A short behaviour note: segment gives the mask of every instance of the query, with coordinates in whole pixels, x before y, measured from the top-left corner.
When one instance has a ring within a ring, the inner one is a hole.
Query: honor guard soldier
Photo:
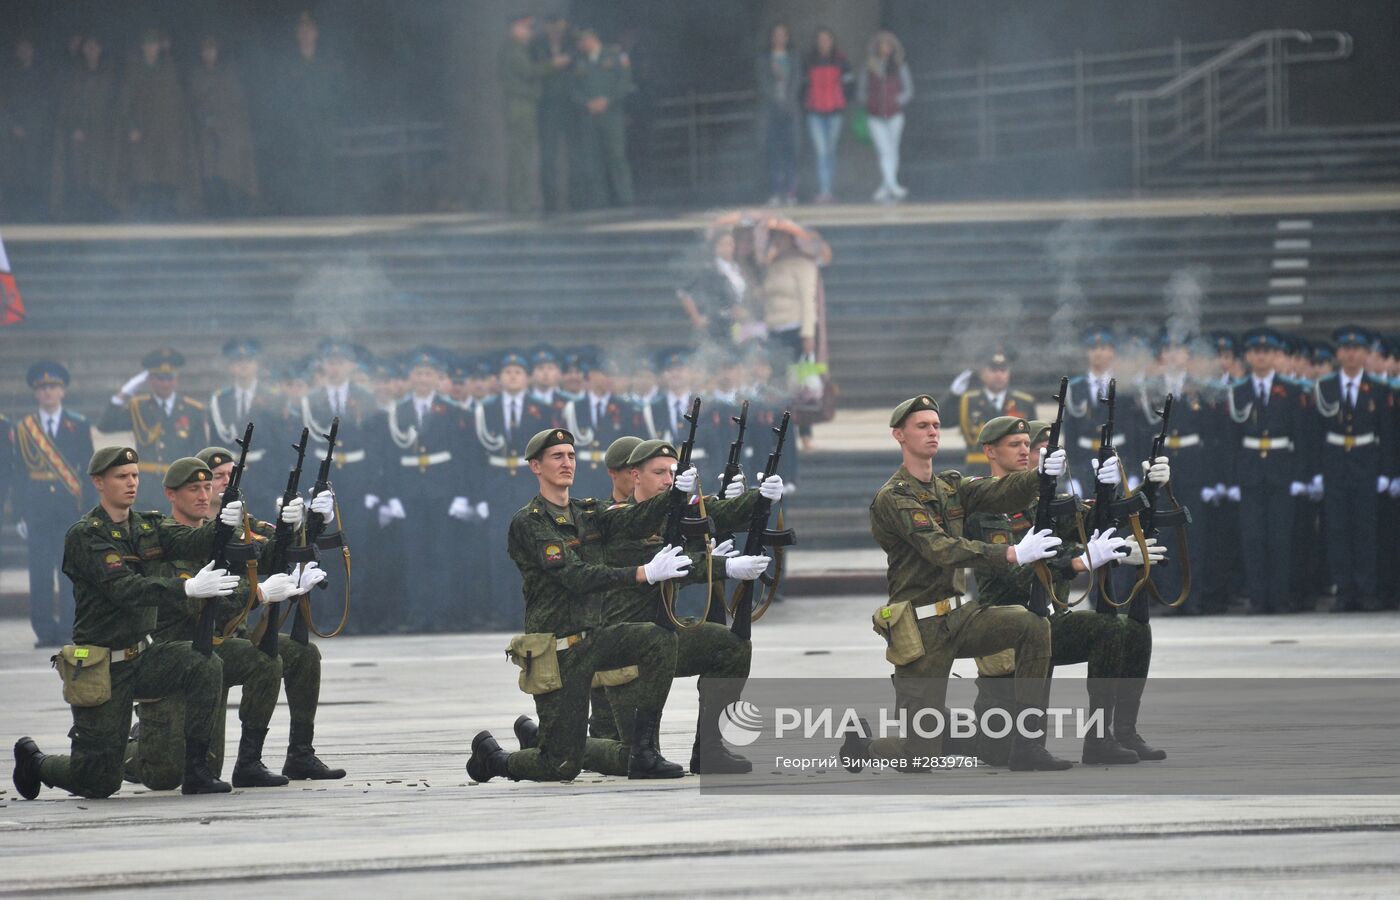
[[[487,505],[487,529],[491,551],[491,619],[497,627],[515,628],[520,618],[519,606],[514,601],[521,591],[520,570],[498,551],[506,544],[511,517],[530,500],[536,491],[535,479],[531,477],[525,448],[532,435],[553,425],[551,412],[529,393],[529,361],[523,352],[511,349],[502,355],[498,368],[501,393],[483,403],[475,415],[475,431],[487,460],[483,497]]]
[[[612,484],[605,458],[607,449],[621,436],[639,434],[645,427],[639,408],[618,393],[618,371],[614,363],[583,360],[579,364],[584,374],[586,392],[565,408],[565,427],[576,436],[577,468],[573,492],[580,496],[606,498],[610,493]]]
[[[64,540],[63,572],[72,581],[77,608],[72,641],[54,658],[65,680],[65,699],[72,706],[71,755],[45,755],[28,736],[15,743],[14,785],[21,796],[34,800],[44,785],[90,798],[104,798],[120,789],[134,700],[179,697],[184,703],[184,769],[180,788],[185,794],[226,793],[232,788],[214,776],[207,766],[211,732],[222,689],[221,663],[216,655],[204,656],[186,641],[153,644],[150,636],[162,607],[194,611],[207,599],[230,596],[239,578],[208,563],[189,579],[154,577],[145,571],[154,561],[166,558],[208,559],[213,549],[214,521],[197,529],[166,524],[160,512],[133,512],[140,478],[139,457],[134,448],[113,446],[97,449],[86,468],[99,503],[70,528]],[[241,525],[243,504],[234,502],[219,517],[229,527]]]
[[[988,462],[977,440],[983,426],[994,417],[1007,416],[1025,419],[1035,415],[1035,400],[1029,393],[1010,389],[1010,367],[1014,357],[1007,351],[998,347],[988,355],[976,373],[980,384],[974,389],[968,385],[973,372],[969,369],[960,374],[950,388],[952,404],[946,404],[954,418],[953,425],[958,428],[966,445],[964,474],[985,474],[988,470]]]
[[[96,427],[102,432],[131,432],[141,461],[142,482],[138,502],[143,509],[158,509],[164,505],[161,483],[169,463],[175,459],[192,456],[209,442],[206,408],[203,403],[178,393],[178,372],[186,363],[184,355],[173,348],[162,348],[146,355],[142,361],[143,371],[124,384],[98,422]]]
[[[599,362],[599,354],[596,347],[584,347],[565,350],[562,357],[561,368],[560,389],[567,399],[572,401],[582,397],[587,388],[586,375],[589,367],[596,366]]]
[[[17,528],[27,547],[31,623],[38,647],[58,647],[72,635],[74,610],[71,585],[59,576],[62,562],[63,534],[92,499],[92,488],[83,471],[93,452],[90,424],[85,418],[64,408],[63,402],[70,379],[68,369],[56,361],[40,361],[29,368],[26,381],[33,392],[39,409],[20,418],[14,425],[14,444],[17,462],[12,503],[18,519]]]
[[[212,439],[230,447],[241,436],[247,423],[251,421],[261,428],[276,418],[280,400],[269,385],[263,382],[260,361],[261,343],[252,338],[232,338],[222,346],[222,355],[227,361],[231,384],[211,394],[208,407]],[[259,464],[267,453],[267,446],[255,446],[248,451],[248,470],[243,474],[246,496],[261,496],[265,486],[258,484],[260,468]],[[269,494],[276,488],[270,483],[265,487]]]
[[[388,505],[404,510],[403,545],[404,571],[414,574],[407,585],[401,621],[412,632],[461,631],[469,616],[464,584],[452,585],[453,521],[469,522],[478,518],[481,470],[480,447],[473,438],[461,409],[435,390],[446,364],[429,348],[419,348],[407,360],[411,389],[408,397],[389,408],[386,423],[394,464],[386,467]],[[472,596],[470,605],[483,598]]]
[[[1393,446],[1395,420],[1393,393],[1386,382],[1365,371],[1366,355],[1374,337],[1363,327],[1352,325],[1337,329],[1333,334],[1341,369],[1318,380],[1314,386],[1314,404],[1321,420],[1319,452],[1320,470],[1313,479],[1323,493],[1326,546],[1332,579],[1337,589],[1336,611],[1378,610],[1376,530],[1380,498],[1389,497],[1388,454]]]
[[[1014,648],[1016,714],[1027,726],[1015,736],[1009,762],[1013,770],[1057,770],[1071,767],[1069,762],[1055,758],[1029,734],[1044,726],[1044,688],[1050,657],[1050,630],[1046,620],[1021,606],[994,606],[965,598],[963,568],[979,561],[998,569],[1011,569],[1053,557],[1061,541],[1045,531],[1030,529],[1016,545],[975,542],[964,537],[965,516],[979,512],[1020,512],[1038,497],[1038,470],[1057,477],[1064,474],[1064,450],[1042,458],[1037,468],[1002,478],[965,479],[955,470],[934,474],[933,463],[939,444],[941,425],[937,402],[925,393],[902,402],[890,416],[891,434],[902,450],[903,464],[877,493],[870,507],[871,533],[888,558],[889,603],[875,612],[876,630],[887,629],[891,635],[887,658],[893,663],[896,703],[907,722],[920,709],[943,709],[953,659],[986,656]],[[875,740],[849,739],[841,754],[856,759],[871,757],[901,761],[912,769],[920,758],[940,755],[941,739],[910,735],[887,735]],[[917,630],[917,639],[895,649],[892,628],[906,615]]]
[[[688,352],[682,349],[673,348],[660,352],[657,363],[660,389],[650,404],[648,425],[652,430],[649,437],[677,444],[684,441],[688,426],[684,419],[689,407],[696,386],[692,380],[692,373]]]
[[[567,395],[559,388],[562,375],[559,352],[550,344],[540,343],[531,348],[528,353],[530,365],[530,390],[532,397],[548,411],[551,427],[562,427],[564,422],[564,411],[570,401],[574,398]]]
[[[662,757],[653,740],[676,667],[675,636],[655,623],[605,625],[596,595],[612,587],[634,583],[656,584],[686,575],[691,563],[678,546],[662,548],[647,564],[615,567],[597,563],[597,555],[613,534],[660,529],[669,506],[664,493],[645,503],[604,508],[595,501],[570,498],[575,462],[572,435],[561,429],[547,429],[530,438],[525,452],[538,487],[538,494],[511,518],[508,553],[522,573],[526,634],[515,637],[507,654],[522,668],[520,687],[535,698],[538,728],[519,728],[522,748],[513,754],[502,749],[488,730],[474,736],[466,773],[480,783],[496,777],[536,781],[570,781],[583,769],[637,779],[682,777],[684,769]],[[637,683],[631,694],[632,744],[586,737],[590,689],[595,672],[637,666]],[[691,468],[676,481],[687,494],[695,489],[696,473]]]
[[[1376,336],[1368,362],[1368,369],[1372,376],[1386,381],[1391,404],[1391,429],[1392,439],[1388,448],[1382,447],[1389,483],[1386,497],[1381,500],[1377,524],[1377,534],[1386,534],[1400,515],[1400,335]],[[1379,599],[1384,609],[1400,609],[1400,560],[1384,543],[1378,541],[1379,559],[1377,573]]]
[[[1229,487],[1238,493],[1242,556],[1252,613],[1289,610],[1292,602],[1290,559],[1295,497],[1304,494],[1314,469],[1312,436],[1317,424],[1311,396],[1279,375],[1276,364],[1285,347],[1281,336],[1271,328],[1258,328],[1245,333],[1242,340],[1249,373],[1233,385],[1227,395],[1227,410],[1230,422]]]
[[[1072,493],[1085,497],[1085,487],[1091,494],[1095,475],[1089,461],[1098,453],[1101,427],[1106,415],[1106,409],[1099,401],[1107,392],[1110,381],[1114,379],[1114,368],[1117,361],[1117,341],[1112,331],[1104,326],[1093,326],[1082,331],[1081,342],[1086,356],[1087,372],[1069,379],[1064,425],[1064,445],[1075,452],[1078,467],[1070,473]],[[1113,435],[1114,448],[1120,450],[1126,446],[1127,436],[1121,430]]]

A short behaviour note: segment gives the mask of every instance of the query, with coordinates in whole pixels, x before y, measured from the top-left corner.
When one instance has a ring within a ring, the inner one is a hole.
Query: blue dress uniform
[[[1336,611],[1378,609],[1376,570],[1377,556],[1376,527],[1379,502],[1377,484],[1386,473],[1388,460],[1385,455],[1393,440],[1394,410],[1390,389],[1385,382],[1370,376],[1362,369],[1351,375],[1339,370],[1319,379],[1314,388],[1314,401],[1321,423],[1317,450],[1320,461],[1328,558],[1337,592]],[[1337,346],[1367,346],[1372,338],[1366,330],[1352,325],[1333,332]]]
[[[1239,513],[1242,555],[1252,612],[1285,611],[1292,603],[1292,575],[1289,564],[1295,506],[1289,487],[1311,477],[1313,463],[1310,452],[1316,417],[1309,395],[1274,371],[1260,381],[1251,374],[1233,385],[1226,397],[1232,437],[1230,484],[1238,487],[1241,496]],[[1257,329],[1244,335],[1245,350],[1256,348],[1284,349],[1281,337],[1271,329]]]
[[[24,415],[14,423],[15,476],[12,503],[16,517],[26,523],[31,625],[36,637],[36,646],[58,646],[71,639],[75,611],[71,583],[60,577],[65,534],[73,521],[96,502],[85,469],[93,453],[90,424],[85,418],[60,407],[53,415],[40,410]],[[50,384],[69,385],[68,369],[56,362],[46,361],[32,365],[26,376],[31,389]]]
[[[1210,466],[1202,500],[1201,534],[1206,548],[1204,571],[1199,576],[1202,580],[1202,607],[1206,613],[1224,612],[1237,592],[1241,569],[1239,554],[1240,536],[1237,502],[1232,502],[1226,494],[1235,444],[1232,423],[1229,417],[1227,395],[1233,384],[1233,378],[1227,373],[1200,385],[1208,414],[1203,434],[1209,448]],[[1217,331],[1210,334],[1210,340],[1218,356],[1235,356],[1238,352],[1238,340],[1229,332]]]
[[[491,594],[487,624],[494,629],[508,630],[523,625],[522,597],[523,583],[518,569],[505,552],[511,517],[531,501],[537,492],[537,483],[524,456],[525,446],[532,436],[542,430],[553,427],[552,412],[526,391],[515,395],[503,394],[486,399],[476,411],[474,429],[486,460],[483,494],[489,508],[487,527],[491,565]],[[529,361],[521,351],[511,350],[502,355],[498,371],[514,365],[529,370]]]
[[[615,393],[602,396],[586,393],[567,407],[563,427],[575,436],[577,466],[574,485],[570,493],[580,498],[593,498],[606,499],[611,496],[612,484],[604,459],[605,452],[612,442],[623,436],[644,437],[645,426],[641,412],[635,404]]]
[[[1203,605],[1203,576],[1207,565],[1202,520],[1201,490],[1215,482],[1210,433],[1215,414],[1200,385],[1182,373],[1167,372],[1141,383],[1133,394],[1129,427],[1133,433],[1131,459],[1125,459],[1125,468],[1134,475],[1140,475],[1139,463],[1150,455],[1152,442],[1161,433],[1161,418],[1158,413],[1166,396],[1173,395],[1173,404],[1164,452],[1171,464],[1171,494],[1180,505],[1188,510],[1193,524],[1186,529],[1187,548],[1179,547],[1176,529],[1163,530],[1158,537],[1168,549],[1169,566],[1153,567],[1153,578],[1163,598],[1169,601],[1179,595],[1183,569],[1176,561],[1189,557],[1192,573],[1191,593],[1180,609],[1184,614],[1201,614],[1208,611]],[[1169,504],[1164,493],[1158,500],[1159,509]]]
[[[133,434],[134,446],[139,458],[140,480],[137,503],[138,510],[165,509],[162,481],[170,463],[179,458],[194,456],[209,443],[206,406],[176,391],[163,400],[148,390],[123,401],[118,397],[106,408],[96,427],[103,432],[129,431]],[[141,363],[151,379],[164,378],[173,379],[185,362],[184,355],[170,347],[147,353]]]
[[[1390,480],[1386,497],[1381,500],[1377,523],[1377,534],[1390,534],[1394,523],[1400,519],[1400,373],[1388,380],[1391,414],[1390,418],[1392,439],[1388,448],[1383,446],[1382,452],[1386,459],[1387,473]],[[1383,608],[1392,609],[1400,608],[1400,561],[1390,545],[1378,541],[1378,597]],[[1393,335],[1378,340],[1383,352],[1393,363],[1400,355],[1400,336]]]
[[[269,384],[258,380],[249,389],[241,389],[232,384],[211,394],[208,405],[211,440],[231,450],[235,448],[235,440],[241,438],[247,423],[251,420],[255,425],[255,441],[247,456],[248,466],[243,475],[244,494],[261,501],[281,491],[284,485],[278,485],[277,468],[262,465],[272,444],[272,426],[280,414],[281,402]],[[261,355],[261,343],[251,338],[232,338],[223,345],[222,354],[229,361],[255,360]]]
[[[1094,476],[1091,460],[1097,458],[1100,439],[1100,429],[1107,416],[1107,406],[1098,400],[1106,394],[1109,381],[1115,377],[1110,370],[1089,372],[1071,378],[1067,387],[1066,413],[1063,429],[1063,445],[1067,450],[1071,468],[1069,475],[1078,484],[1077,493],[1087,497],[1093,494]],[[1081,344],[1087,351],[1097,347],[1116,347],[1116,337],[1110,329],[1094,325],[1081,333]],[[1115,430],[1113,441],[1115,450],[1122,453],[1127,449],[1128,436],[1120,427]],[[1127,383],[1118,386],[1122,390],[1120,412],[1128,409],[1131,401]],[[1125,417],[1120,414],[1117,421],[1126,422]]]

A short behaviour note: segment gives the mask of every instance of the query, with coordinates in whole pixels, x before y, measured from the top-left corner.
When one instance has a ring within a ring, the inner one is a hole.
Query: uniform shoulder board
[[[1014,390],[1010,392],[1012,396],[1018,399],[1033,402],[1035,398],[1027,392]]]
[[[183,400],[185,404],[197,409],[201,410],[205,409],[205,405],[203,402],[195,400],[187,396],[183,396]]]
[[[575,501],[583,508],[589,510],[596,508],[597,504],[596,498],[586,498]]]
[[[152,400],[152,395],[149,393],[142,393],[135,395],[131,398],[130,403],[137,404]]]

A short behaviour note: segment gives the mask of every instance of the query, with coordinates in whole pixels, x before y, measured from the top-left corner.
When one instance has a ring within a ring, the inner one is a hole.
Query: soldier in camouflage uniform
[[[1023,509],[1038,496],[1038,477],[1034,470],[1001,478],[964,478],[956,471],[934,474],[933,459],[939,447],[941,424],[936,400],[921,394],[900,404],[889,419],[893,437],[901,447],[905,464],[881,487],[870,507],[871,532],[888,557],[889,603],[909,602],[917,622],[924,654],[894,669],[896,703],[910,723],[919,709],[944,709],[946,682],[955,658],[987,656],[1009,648],[1015,649],[1015,693],[1018,715],[1027,727],[1015,737],[1009,763],[1013,770],[1052,770],[1068,768],[1071,763],[1055,758],[1027,734],[1044,726],[1043,691],[1050,655],[1049,623],[1023,607],[997,606],[964,599],[963,567],[981,562],[999,572],[1053,557],[1060,542],[1046,531],[1031,530],[1017,545],[987,544],[964,537],[965,516],[981,511],[1013,513]],[[938,737],[927,738],[910,733],[907,737],[882,737],[869,743],[855,735],[842,749],[843,756],[859,759],[869,756],[897,760],[938,755],[942,745]],[[1043,457],[1038,468],[1058,477],[1065,472],[1064,452]]]
[[[1088,663],[1089,709],[1100,712],[1107,724],[1113,721],[1115,680],[1124,677],[1124,631],[1127,618],[1084,610],[1071,611],[1054,606],[1050,615],[1051,641],[1051,667]],[[1079,574],[1095,570],[1132,546],[1127,562],[1141,564],[1141,548],[1109,532],[1090,536],[1087,545],[1081,545],[1073,515],[1056,522],[1055,530],[1064,542],[1055,557],[1045,561],[1052,578],[1056,596],[1067,602],[1071,582]],[[993,477],[1029,470],[1030,460],[1048,440],[1049,425],[1008,416],[990,420],[976,439],[988,459]],[[1032,567],[1000,568],[975,563],[980,602],[995,605],[1024,605],[1028,602],[1036,576]],[[1034,523],[1036,503],[1014,514],[978,512],[967,517],[966,536],[972,540],[1005,545],[1016,543]],[[979,661],[978,703],[1009,708],[1012,704],[1010,660],[993,658]],[[1085,737],[1082,758],[1084,764],[1129,764],[1139,762],[1139,754],[1118,744],[1110,731],[1100,738],[1091,734]],[[977,754],[992,764],[1004,765],[1009,752],[1009,741],[982,738]],[[1096,470],[1099,481],[1116,485],[1119,473],[1115,465]],[[1154,552],[1154,563],[1164,557]]]
[[[523,576],[527,633],[549,636],[557,653],[560,687],[534,695],[539,724],[530,745],[508,754],[487,730],[475,735],[466,772],[478,782],[498,776],[537,781],[571,781],[582,769],[637,778],[669,778],[684,775],[681,767],[662,758],[652,740],[675,668],[675,641],[658,624],[603,624],[599,592],[630,582],[655,584],[684,575],[690,564],[678,548],[665,548],[644,566],[611,567],[593,562],[594,546],[620,533],[661,527],[667,508],[663,495],[637,506],[600,509],[596,501],[568,498],[576,466],[573,436],[563,429],[548,429],[535,434],[524,452],[541,491],[512,518],[507,551]],[[632,745],[587,737],[588,695],[594,672],[636,665],[639,671]],[[682,474],[681,488],[692,491],[697,477],[693,469]]]
[[[232,776],[233,787],[285,786],[289,780],[267,770],[261,759],[262,747],[276,703],[282,671],[281,658],[269,657],[242,635],[223,639],[214,649],[222,663],[224,703],[230,686],[243,685],[239,713],[242,729],[238,757]],[[151,701],[139,698],[140,739],[128,747],[127,780],[142,783],[153,790],[170,790],[179,784],[183,707],[178,697]],[[172,514],[161,522],[166,527],[198,527],[212,515],[214,478],[207,463],[194,457],[173,461],[163,483]],[[152,636],[157,643],[195,640],[199,616],[196,611],[162,607]],[[250,584],[245,578],[234,595],[216,599],[215,626],[220,632],[224,623],[243,616]],[[286,600],[299,585],[297,577],[275,572],[260,585],[260,598],[265,604]],[[189,579],[202,567],[202,561],[164,559],[150,568],[157,577]],[[211,737],[209,769],[218,775],[223,765],[224,715],[216,711]],[[298,516],[299,510],[288,507],[287,516]]]
[[[718,717],[725,706],[738,699],[750,668],[751,644],[720,624],[686,619],[686,627],[675,631],[677,659],[675,677],[699,676],[700,711],[690,765],[692,773],[742,773],[751,771],[751,763],[724,747],[718,731]],[[613,507],[630,506],[670,492],[677,451],[671,444],[654,439],[637,445],[628,461],[635,478],[634,497]],[[721,533],[747,529],[757,499],[762,495],[775,502],[782,494],[782,480],[775,474],[759,490],[745,491],[739,478],[725,488],[725,497],[707,500],[706,512]],[[755,580],[769,564],[767,556],[733,556],[732,540],[715,551],[713,572],[706,570],[704,548],[691,552],[692,572],[678,583],[702,584],[730,579]],[[604,599],[604,620],[610,623],[660,622],[660,590],[639,584],[627,584],[612,589]],[[604,546],[604,560],[614,566],[636,565],[651,558],[665,543],[660,531],[639,530],[620,534]],[[595,689],[590,731],[596,735],[620,732],[614,711],[631,709],[635,680]],[[722,584],[713,602],[724,602]]]
[[[205,599],[231,595],[239,579],[208,564],[190,579],[154,577],[147,572],[153,562],[165,558],[207,558],[213,548],[214,523],[195,529],[167,526],[159,513],[132,513],[140,479],[138,454],[130,447],[105,447],[94,453],[87,469],[100,502],[71,528],[65,538],[63,571],[74,583],[76,610],[73,640],[79,649],[104,648],[110,651],[111,698],[95,706],[73,707],[72,755],[44,755],[31,738],[21,737],[15,746],[14,784],[21,797],[35,799],[42,784],[91,798],[104,798],[119,790],[134,698],[178,697],[183,700],[185,751],[182,791],[187,794],[229,792],[231,786],[217,779],[207,767],[210,736],[221,690],[221,663],[216,656],[203,657],[186,640],[154,644],[149,639],[162,606],[196,612]],[[231,525],[242,517],[242,503],[234,503],[220,516]]]

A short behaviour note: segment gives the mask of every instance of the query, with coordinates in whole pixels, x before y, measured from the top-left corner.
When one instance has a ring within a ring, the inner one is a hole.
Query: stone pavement
[[[503,658],[505,635],[349,638],[328,642],[317,748],[328,762],[351,770],[346,781],[192,798],[127,786],[111,800],[85,801],[46,790],[35,803],[18,799],[6,779],[0,798],[0,892],[226,895],[239,888],[297,897],[329,894],[519,896],[871,895],[902,896],[939,890],[965,897],[998,896],[1373,896],[1393,893],[1400,873],[1398,796],[958,796],[717,796],[699,791],[700,778],[640,783],[585,774],[570,785],[470,784],[462,768],[471,734],[488,727],[510,741],[510,723],[532,705],[515,688],[515,669]],[[1154,674],[1166,677],[1400,677],[1400,615],[1165,618],[1155,623]],[[867,621],[875,597],[789,600],[756,626],[755,676],[884,676],[888,669]],[[0,620],[0,734],[6,749],[19,734],[31,733],[45,750],[64,750],[69,717],[45,651],[35,650],[23,620]],[[692,680],[674,690],[663,726],[663,745],[675,759],[687,759],[696,704]],[[285,711],[278,710],[268,744],[274,764],[286,737]]]

